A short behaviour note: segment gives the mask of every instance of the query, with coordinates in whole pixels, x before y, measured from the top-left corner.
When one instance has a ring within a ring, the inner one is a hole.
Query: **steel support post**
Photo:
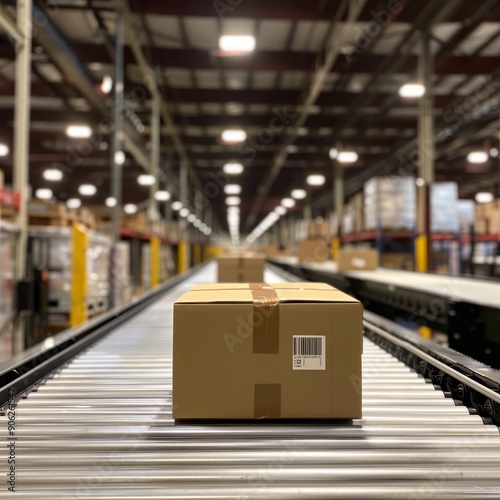
[[[19,44],[16,58],[15,83],[14,130],[14,189],[20,193],[20,207],[17,219],[19,230],[15,263],[15,276],[17,282],[26,278],[27,243],[28,238],[27,215],[27,209],[29,194],[28,184],[29,180],[29,155],[31,82],[32,16],[32,0],[17,0],[17,30],[22,37],[22,44]],[[15,321],[13,345],[13,353],[16,354],[23,351],[25,347],[25,318],[18,316]]]

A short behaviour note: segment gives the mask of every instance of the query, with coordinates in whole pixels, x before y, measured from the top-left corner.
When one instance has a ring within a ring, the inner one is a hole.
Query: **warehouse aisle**
[[[480,417],[472,415],[387,353],[365,339],[363,377],[364,420],[346,423],[258,424],[175,425],[171,418],[172,303],[194,283],[212,283],[215,279],[215,265],[210,264],[181,284],[149,308],[80,355],[28,398],[19,403],[17,423],[17,451],[18,497],[34,499],[92,498],[111,499],[264,498],[289,500],[294,498],[349,499],[410,499],[500,498],[500,436],[496,427],[484,425]],[[267,281],[283,281],[267,271]]]

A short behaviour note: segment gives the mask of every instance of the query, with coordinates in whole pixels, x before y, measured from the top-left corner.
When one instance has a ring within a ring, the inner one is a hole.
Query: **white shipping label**
[[[326,336],[293,336],[293,370],[326,370]]]

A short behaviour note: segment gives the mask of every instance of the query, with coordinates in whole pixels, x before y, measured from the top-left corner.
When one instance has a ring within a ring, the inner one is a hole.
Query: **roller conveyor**
[[[148,308],[114,330],[54,373],[18,404],[16,415],[17,496],[30,499],[89,498],[116,499],[258,498],[281,499],[307,498],[328,499],[411,499],[500,498],[500,437],[498,427],[485,424],[480,416],[474,414],[367,338],[364,342],[363,369],[363,421],[271,424],[175,424],[171,417],[171,362],[173,301],[194,284],[214,282],[216,268],[210,263],[170,291]],[[266,281],[283,281],[268,271]],[[8,439],[6,422],[2,423],[4,442]]]

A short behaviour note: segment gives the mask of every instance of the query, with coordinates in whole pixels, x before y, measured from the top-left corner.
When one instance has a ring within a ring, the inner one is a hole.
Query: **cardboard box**
[[[329,220],[325,219],[321,217],[317,217],[316,219],[309,221],[308,236],[309,239],[316,238],[328,238],[330,230],[329,225]]]
[[[377,270],[379,263],[378,251],[374,249],[352,248],[340,248],[337,254],[337,266],[339,271],[352,270]]]
[[[324,240],[316,239],[314,240],[303,240],[298,243],[298,248],[297,253],[299,262],[304,263],[318,263],[325,262],[328,258],[328,251],[326,243]]]
[[[340,291],[322,283],[285,283],[275,285],[253,284],[239,284],[200,285],[183,295],[174,305],[173,373],[173,418],[178,419],[198,419],[361,418],[362,304]]]
[[[218,283],[259,283],[264,281],[264,273],[265,261],[264,257],[259,255],[248,253],[249,254],[231,255],[223,255],[218,258]]]
[[[380,262],[380,267],[392,269],[403,270],[414,270],[414,259],[413,254],[409,253],[384,252],[381,257]]]

